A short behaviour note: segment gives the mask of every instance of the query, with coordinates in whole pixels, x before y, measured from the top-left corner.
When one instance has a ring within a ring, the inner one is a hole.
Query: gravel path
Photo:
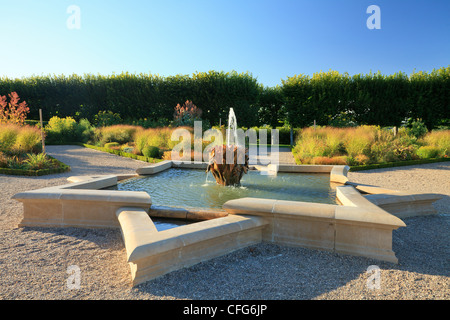
[[[406,227],[393,232],[393,246],[400,263],[396,265],[363,258],[300,248],[291,248],[268,244],[259,244],[185,269],[179,270],[134,288],[130,284],[130,274],[120,230],[65,228],[17,228],[17,223],[21,220],[22,208],[20,203],[9,198],[18,192],[66,183],[66,178],[73,175],[130,173],[146,163],[76,146],[47,146],[49,153],[72,167],[72,172],[41,177],[17,177],[0,175],[0,299],[185,299],[363,299],[450,299],[449,259],[450,174],[450,163],[441,163],[349,173],[349,180],[407,191],[440,193],[446,196],[437,202],[438,215],[405,219]],[[72,264],[80,268],[80,289],[70,289],[66,285],[70,275],[67,271]],[[380,289],[370,289],[366,284],[372,274],[366,270],[371,264],[380,267]]]

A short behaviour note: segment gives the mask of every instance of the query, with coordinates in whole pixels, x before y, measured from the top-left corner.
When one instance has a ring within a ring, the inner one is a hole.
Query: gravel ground
[[[0,175],[0,299],[94,299],[98,300],[121,299],[139,300],[208,299],[282,300],[315,299],[337,300],[348,299],[425,299],[448,300],[450,296],[449,264],[450,171],[450,163],[441,163],[349,173],[350,180],[405,191],[443,194],[445,198],[435,203],[440,214],[426,217],[405,218],[406,227],[393,232],[393,248],[399,260],[399,264],[386,263],[360,257],[355,257],[322,251],[265,244],[255,245],[203,263],[171,273],[133,288],[130,283],[130,274],[120,230],[68,228],[18,228],[22,213],[22,204],[10,198],[18,192],[67,183],[66,178],[73,175],[131,173],[145,163],[75,146],[48,146],[46,151],[72,167],[72,172],[42,177],[17,177]],[[69,289],[68,282],[71,277],[67,269],[73,265],[78,266],[80,271],[80,289]],[[366,271],[370,265],[378,265],[380,277],[379,287],[371,289],[367,284],[378,284],[371,280],[375,273]]]

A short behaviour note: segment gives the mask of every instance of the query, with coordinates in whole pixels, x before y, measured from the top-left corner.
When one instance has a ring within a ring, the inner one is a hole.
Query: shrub
[[[307,128],[302,130],[300,134],[295,147],[294,146],[295,152],[300,158],[311,158],[321,156],[326,156],[327,150],[326,142],[324,138],[323,130],[315,130],[311,128]]]
[[[450,130],[438,130],[430,132],[426,135],[420,140],[427,145],[433,146],[439,149],[440,149],[440,156],[450,156]]]
[[[323,165],[346,165],[347,163],[346,157],[342,156],[336,156],[334,157],[314,157],[311,162],[312,164]]]
[[[122,151],[125,153],[132,153],[134,152],[134,148],[132,147],[124,147],[126,148],[122,148]]]
[[[41,148],[41,132],[37,127],[25,125],[26,126],[21,126],[13,124],[8,124],[4,125],[0,125],[0,148],[3,152],[18,153],[36,152],[40,152]]]
[[[158,128],[154,129],[149,129],[147,133],[146,144],[146,146],[157,146],[161,148],[168,149],[170,144],[171,134],[172,131],[165,128]]]
[[[311,139],[301,141],[295,146],[293,151],[294,155],[297,159],[301,163],[305,164],[310,163],[311,159],[315,157],[324,157],[326,150],[326,146],[323,140],[319,140],[318,138],[309,138]]]
[[[360,154],[358,155],[354,158],[355,162],[359,165],[364,165],[368,164],[370,160],[368,156],[363,154]]]
[[[5,123],[10,123],[14,124],[23,125],[26,118],[27,113],[29,113],[29,109],[25,101],[19,103],[20,98],[16,92],[12,92],[8,95],[10,100],[8,104],[6,96],[0,96],[0,124]]]
[[[368,153],[371,141],[374,139],[374,129],[369,127],[349,128],[318,127],[314,128],[310,127],[303,130],[300,133],[294,148],[294,152],[302,163],[309,163],[312,158],[317,157],[330,157],[330,158],[348,155],[353,158],[360,154]]]
[[[32,170],[37,170],[44,169],[52,167],[52,161],[49,159],[47,157],[44,153],[40,153],[36,154],[27,154],[27,159],[22,162],[24,163],[26,168]]]
[[[417,150],[417,154],[421,159],[425,159],[436,158],[439,154],[440,153],[440,149],[434,146],[422,146]]]
[[[135,152],[134,143],[128,143],[124,144],[120,146],[120,150],[125,153],[134,154]]]
[[[113,111],[99,111],[94,117],[94,124],[99,127],[109,126],[116,125],[122,123],[122,119],[120,115],[120,114],[112,112]]]
[[[98,145],[102,146],[107,143],[112,142],[116,142],[120,144],[123,144],[131,142],[134,140],[136,132],[144,129],[141,127],[129,125],[112,125],[114,126],[96,128],[94,131],[94,139]]]
[[[110,149],[114,147],[119,147],[120,145],[119,143],[115,142],[109,142],[111,143],[107,143],[103,146],[106,148]]]
[[[72,117],[60,118],[55,116],[50,119],[48,123],[45,127],[45,131],[47,135],[46,141],[50,144],[54,143],[59,144],[71,142],[75,142],[76,140],[75,134],[76,122]]]
[[[23,163],[18,156],[15,155],[10,157],[7,160],[7,168],[14,169],[22,169],[24,168],[24,164]]]
[[[171,151],[165,151],[164,153],[163,151],[162,159],[165,160],[171,160]]]
[[[353,158],[361,154],[368,154],[370,151],[370,145],[374,142],[376,134],[376,128],[369,126],[362,126],[356,128],[352,130],[348,130],[346,135],[344,139],[345,139],[344,146],[345,144],[345,149],[348,155]]]
[[[179,103],[175,108],[174,115],[174,125],[177,126],[194,126],[194,121],[199,120],[201,120],[202,111],[190,101],[188,99],[181,107]]]
[[[293,151],[297,163],[305,164],[314,163],[332,163],[337,161],[331,158],[342,157],[346,159],[347,165],[365,165],[373,163],[378,163],[411,160],[417,158],[416,152],[417,146],[417,138],[407,134],[406,130],[402,130],[397,136],[393,135],[392,131],[375,126],[359,126],[361,127],[341,128],[324,127],[308,128],[301,131]],[[322,157],[328,157],[328,160],[322,159]],[[424,140],[423,144],[427,144]]]
[[[191,127],[187,127],[171,128],[165,127],[163,128],[151,128],[143,130],[136,132],[134,141],[137,152],[142,153],[143,149],[147,146],[155,146],[161,149],[168,150],[173,149],[173,147],[177,145],[180,141],[172,141],[172,134],[175,129],[181,129],[179,128],[187,129],[191,134],[191,144],[193,144],[193,139],[192,135],[193,131]]]
[[[10,151],[15,143],[18,135],[19,128],[17,125],[9,124],[0,124],[0,150],[5,151]]]
[[[417,150],[416,151],[416,146],[411,144],[403,143],[399,140],[400,141],[395,141],[392,145],[392,149],[393,153],[396,158],[396,161],[412,160],[412,159],[416,158],[416,154]]]
[[[146,157],[153,158],[159,158],[160,156],[160,151],[158,147],[152,146],[147,146],[142,150],[142,154]]]
[[[4,153],[0,152],[0,168],[6,168],[8,164],[8,159],[6,155]]]
[[[75,127],[75,133],[76,141],[79,142],[87,142],[93,138],[94,132],[94,128],[87,119],[80,119],[78,123]]]
[[[372,144],[371,149],[370,155],[372,162],[377,163],[387,162],[386,159],[386,150],[388,150],[389,146],[389,144],[384,141],[377,141]]]
[[[335,156],[340,154],[344,152],[344,145],[343,140],[346,131],[342,129],[333,128],[329,128],[325,138],[327,147],[327,154],[330,156]]]
[[[290,138],[290,128],[286,126],[287,127],[276,127],[277,130],[278,128],[279,134],[279,144],[289,144],[291,143]],[[293,133],[295,136],[295,132],[293,129]]]
[[[424,136],[428,131],[425,125],[422,121],[418,120],[411,122],[410,127],[407,133],[417,138],[420,138]]]
[[[344,152],[345,154],[344,144],[346,136],[349,135],[348,131],[354,129],[348,129],[328,127],[318,127],[315,129],[312,127],[303,130],[299,133],[297,141],[297,145],[304,144],[308,154],[313,154],[316,156],[326,156],[330,157],[342,155]]]
[[[416,147],[413,145],[402,144],[401,142],[397,141],[384,141],[380,140],[375,142],[371,147],[370,154],[371,162],[376,163],[393,162],[405,160],[410,160],[416,157],[415,153]]]
[[[138,153],[142,154],[142,150],[147,146],[147,139],[150,133],[151,132],[147,129],[148,130],[142,130],[138,132],[136,132],[134,141],[136,150]]]
[[[13,149],[17,152],[24,153],[28,153],[32,152],[33,153],[40,152],[42,148],[41,141],[41,131],[36,127],[28,126],[20,127]]]
[[[78,123],[74,118],[70,117],[62,118],[54,116],[48,122],[44,129],[47,135],[46,142],[50,144],[60,144],[76,142],[86,142],[91,139],[93,135],[94,129],[90,123],[87,119],[81,119]]]

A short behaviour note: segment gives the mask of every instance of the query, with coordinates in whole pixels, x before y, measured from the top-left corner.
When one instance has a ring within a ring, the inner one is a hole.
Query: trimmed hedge
[[[110,149],[112,147],[118,147],[121,145],[117,142],[108,142],[110,143],[106,143],[104,146],[104,148]]]
[[[350,75],[336,71],[320,72],[310,76],[301,74],[288,77],[280,86],[264,87],[249,73],[208,71],[185,75],[162,77],[157,75],[124,73],[105,76],[100,75],[38,76],[19,79],[0,78],[0,95],[15,91],[30,107],[29,119],[38,119],[39,108],[43,110],[45,121],[54,116],[64,117],[71,116],[78,120],[84,118],[95,124],[95,115],[115,115],[126,123],[138,122],[167,124],[172,120],[175,106],[189,100],[202,110],[202,119],[214,125],[227,122],[229,109],[233,108],[240,126],[251,127],[267,124],[276,127],[286,120],[292,127],[304,127],[312,125],[315,119],[318,125],[330,125],[354,122],[384,126],[398,126],[405,118],[422,119],[429,130],[440,125],[449,125],[448,109],[450,105],[450,66],[436,69],[431,72],[415,72],[410,75],[400,72],[390,75],[375,73]]]
[[[304,127],[311,126],[315,120],[318,125],[333,125],[340,116],[346,117],[349,123],[354,122],[362,124],[385,126],[399,126],[406,118],[421,119],[430,130],[440,124],[449,124],[450,90],[450,66],[434,70],[430,73],[422,72],[415,72],[409,76],[401,72],[390,75],[384,75],[380,73],[358,74],[351,76],[334,71],[316,73],[312,77],[301,74],[290,77],[286,80],[282,80],[282,90],[288,123],[295,127]]]
[[[122,119],[142,119],[146,118],[154,120],[163,119],[172,120],[175,106],[190,100],[203,111],[202,118],[213,124],[227,121],[229,109],[233,107],[241,125],[249,126],[254,124],[254,115],[258,113],[257,105],[260,87],[256,79],[249,73],[207,71],[195,73],[191,76],[183,75],[164,77],[148,74],[135,74],[125,73],[106,76],[89,74],[81,76],[75,74],[68,76],[36,76],[18,79],[0,78],[0,94],[15,91],[19,94],[22,100],[26,101],[30,109],[29,119],[39,119],[39,108],[43,110],[44,121],[54,116],[64,117],[71,116],[77,119],[85,118],[94,124],[94,117],[101,111],[108,111],[119,114]]]
[[[111,149],[103,147],[99,147],[87,144],[79,143],[74,143],[75,145],[79,145],[88,148],[117,155],[142,161],[151,163],[155,163],[163,161],[162,159],[157,159],[138,155],[131,153],[127,153],[119,150]]]
[[[366,165],[354,166],[350,166],[350,171],[359,171],[375,169],[386,168],[404,166],[432,163],[449,161],[450,159],[450,158],[435,158],[433,159],[427,159],[411,160],[392,162]]]

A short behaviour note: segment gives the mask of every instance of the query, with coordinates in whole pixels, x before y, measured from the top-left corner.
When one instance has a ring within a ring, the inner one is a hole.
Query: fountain
[[[137,285],[176,270],[262,242],[324,250],[396,263],[398,262],[392,247],[392,231],[406,226],[400,217],[430,214],[436,212],[431,203],[441,198],[434,194],[413,194],[350,182],[347,177],[349,167],[333,165],[278,165],[279,174],[275,176],[257,174],[255,170],[249,173],[247,150],[237,139],[236,118],[231,108],[226,143],[215,147],[211,152],[208,163],[186,163],[167,160],[137,169],[135,174],[69,177],[69,184],[22,192],[12,198],[23,203],[23,218],[19,226],[50,227],[120,228],[124,242],[130,267],[133,285]],[[153,220],[159,217],[188,220],[194,222],[159,231]],[[199,187],[205,184],[204,170],[206,165],[218,184]],[[154,188],[145,192],[145,183]],[[222,186],[235,186],[243,184],[236,188],[223,188]],[[199,178],[198,183],[193,179],[196,174]],[[331,183],[340,184],[331,189]]]
[[[194,164],[185,164],[189,167],[203,170],[186,170],[181,167],[173,167],[150,177],[144,172],[139,176],[118,184],[117,189],[133,191],[137,190],[144,191],[152,196],[153,207],[201,208],[206,211],[212,208],[219,211],[226,201],[247,197],[259,197],[291,201],[304,201],[336,204],[335,192],[330,185],[330,175],[304,172],[300,178],[296,172],[278,172],[278,165],[274,164],[273,159],[277,164],[279,159],[274,159],[271,154],[269,159],[266,152],[258,154],[257,137],[256,132],[250,130],[245,133],[237,127],[237,121],[233,108],[230,108],[225,139],[220,132],[218,145],[210,144],[204,155],[207,161]],[[260,141],[266,141],[266,134],[260,129]],[[249,139],[249,147],[245,147],[244,133]],[[266,167],[257,163],[271,161]],[[272,139],[271,149],[275,148],[274,143],[278,139]],[[209,179],[210,174],[215,179]],[[209,136],[205,135],[208,142]],[[273,171],[277,174],[269,174]],[[260,148],[266,150],[265,146]],[[261,161],[262,156],[266,158]]]
[[[206,171],[208,173],[210,172],[218,184],[226,186],[238,186],[243,175],[248,172],[248,162],[249,158],[245,146],[239,145],[237,134],[237,123],[233,108],[230,108],[227,131],[226,144],[217,146],[214,147],[210,153],[209,162]],[[233,138],[233,142],[231,142],[231,138]]]

